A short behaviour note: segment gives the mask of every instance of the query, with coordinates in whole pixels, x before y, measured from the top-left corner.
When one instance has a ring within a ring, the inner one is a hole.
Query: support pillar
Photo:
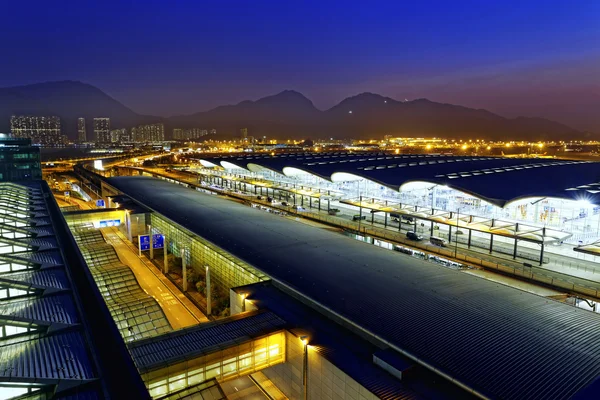
[[[150,224],[149,229],[149,236],[150,250],[149,248],[150,256],[151,261],[154,257],[154,250],[153,245],[154,247],[152,231],[152,227]]]
[[[183,287],[183,291],[187,291],[188,282],[187,281],[187,273],[186,252],[185,248],[181,248],[182,268]]]
[[[471,244],[472,230],[470,229],[469,228],[468,235],[468,247],[470,250]]]
[[[543,265],[544,251],[544,245],[545,247],[544,241],[545,239],[546,227],[542,228],[542,239],[541,248],[539,265],[541,266]]]
[[[388,213],[386,212],[384,212],[384,228],[387,228],[387,219]]]
[[[163,257],[164,255],[163,262],[163,272],[165,275],[168,274],[168,247],[167,240],[165,235],[163,235]]]
[[[493,242],[494,236],[493,234],[489,234],[491,235],[490,240],[489,253],[491,254],[493,251]]]
[[[207,311],[207,316],[211,315],[211,297],[210,274],[210,269],[208,265],[206,267],[206,291]]]

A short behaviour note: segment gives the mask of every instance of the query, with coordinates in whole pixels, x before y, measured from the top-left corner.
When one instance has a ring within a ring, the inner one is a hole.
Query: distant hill
[[[88,137],[92,134],[93,130],[92,126],[94,117],[111,117],[111,128],[129,127],[144,123],[148,123],[162,121],[161,117],[144,116],[136,113],[94,86],[76,81],[60,81],[5,88],[0,88],[0,132],[10,132],[10,119],[12,115],[53,115],[61,117],[61,123],[64,133],[75,139],[77,132],[77,118],[82,117],[86,118]]]
[[[180,126],[208,126],[216,128],[220,134],[237,136],[240,128],[249,128],[249,134],[256,137],[267,136],[271,138],[303,137],[322,138],[332,137],[341,138],[378,138],[388,134],[399,136],[413,136],[530,140],[564,139],[583,137],[583,133],[562,124],[545,119],[520,117],[513,119],[504,118],[489,111],[433,102],[426,99],[420,99],[403,102],[371,93],[364,93],[345,99],[335,106],[325,111],[317,110],[311,101],[298,92],[288,90],[256,101],[245,101],[235,105],[218,107],[212,110],[191,115],[170,118],[170,124]]]
[[[300,93],[289,90],[254,101],[244,101],[235,105],[221,106],[204,112],[167,118],[140,115],[93,86],[76,81],[61,81],[0,89],[0,132],[9,132],[11,115],[56,115],[62,118],[63,131],[71,138],[76,138],[77,117],[86,117],[88,136],[92,134],[92,117],[110,117],[112,128],[130,127],[144,123],[164,122],[168,138],[173,127],[196,127],[206,129],[216,129],[220,137],[238,137],[240,128],[248,128],[249,136],[276,138],[380,138],[387,133],[394,136],[472,138],[523,140],[572,139],[586,137],[583,133],[560,123],[541,118],[505,118],[485,110],[433,102],[426,99],[399,101],[371,93],[364,93],[345,99],[335,106],[325,111],[318,110],[310,100]]]

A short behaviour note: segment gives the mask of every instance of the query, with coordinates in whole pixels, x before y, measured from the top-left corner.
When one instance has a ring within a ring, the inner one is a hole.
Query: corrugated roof
[[[74,324],[79,322],[79,318],[75,309],[73,300],[70,294],[66,293],[31,299],[27,299],[5,303],[0,302],[0,316],[15,317],[36,321],[55,322],[69,324]]]
[[[253,315],[235,316],[212,323],[207,323],[176,331],[154,338],[138,341],[130,344],[129,348],[135,363],[141,373],[166,366],[175,361],[182,361],[197,357],[207,352],[215,351],[219,346],[226,346],[234,342],[242,342],[257,337],[269,334],[282,329],[286,322],[271,312],[254,312]]]
[[[486,396],[494,398],[567,399],[600,375],[600,315],[488,281],[356,241],[336,233],[302,224],[229,201],[155,179],[142,177],[119,177],[110,179],[110,183],[162,214],[315,301],[400,350]]]
[[[49,215],[40,181],[21,184],[0,182],[0,223],[3,234],[7,235],[2,240],[4,246],[22,246],[19,251],[0,255],[3,266],[0,281],[2,288],[0,299],[0,318],[4,331],[0,338],[0,384],[19,383],[25,390],[30,383],[35,396],[50,392],[60,397],[63,389],[68,393],[78,393],[80,385],[86,385],[84,391],[90,395],[81,398],[97,398],[102,389],[100,384],[94,383],[98,376],[90,355],[93,350],[91,343],[87,341],[70,279],[65,270],[65,265]],[[30,290],[35,287],[44,290]],[[25,237],[9,238],[20,235]]]
[[[0,380],[7,381],[26,379],[33,379],[38,382],[63,380],[67,379],[74,380],[86,380],[95,378],[87,352],[87,345],[79,332],[67,332],[44,336],[36,339],[0,346]]]

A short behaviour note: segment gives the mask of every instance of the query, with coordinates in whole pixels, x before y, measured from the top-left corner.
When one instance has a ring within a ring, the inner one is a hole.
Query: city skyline
[[[318,108],[327,108],[349,95],[367,91],[401,99],[423,98],[489,110],[507,117],[522,115],[573,119],[568,123],[578,129],[586,129],[596,117],[589,110],[599,105],[600,56],[598,49],[600,5],[589,3],[574,7],[556,2],[451,5],[441,2],[425,5],[383,4],[371,8],[354,4],[293,7],[287,8],[265,4],[200,5],[182,4],[172,8],[161,2],[152,2],[143,8],[119,4],[119,13],[113,13],[111,7],[88,5],[37,13],[16,4],[8,5],[7,12],[16,17],[3,26],[14,40],[2,44],[14,55],[13,62],[2,67],[6,74],[0,77],[0,87],[67,79],[79,80],[99,86],[140,113],[165,116],[203,111],[219,105],[257,98],[286,89],[294,89],[309,96]],[[19,61],[31,52],[54,55],[43,68]],[[88,15],[98,15],[97,21],[110,19],[114,33],[107,32],[94,23],[83,23]],[[34,21],[25,31],[19,22],[25,14]],[[104,59],[98,56],[97,48],[111,51],[111,57]],[[61,30],[53,31],[49,25],[62,21]],[[202,14],[202,23],[186,23]]]

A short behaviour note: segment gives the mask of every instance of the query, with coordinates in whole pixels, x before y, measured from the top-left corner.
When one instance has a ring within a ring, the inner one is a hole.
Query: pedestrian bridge
[[[273,365],[284,363],[286,354],[284,329],[285,321],[269,311],[257,310],[233,316],[225,319],[171,332],[155,337],[133,342],[128,346],[133,359],[152,398],[160,398],[187,388],[200,385],[207,381],[215,379],[219,380],[230,379],[250,374]]]

